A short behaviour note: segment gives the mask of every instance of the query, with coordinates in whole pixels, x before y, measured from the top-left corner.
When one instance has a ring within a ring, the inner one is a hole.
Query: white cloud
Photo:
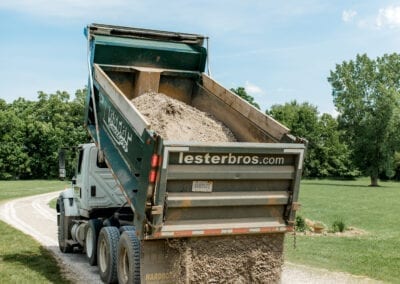
[[[344,10],[342,13],[342,20],[345,22],[351,22],[357,14],[357,12],[353,10]]]
[[[387,27],[392,28],[399,28],[400,26],[400,6],[388,6],[388,7],[380,9],[378,15],[376,19],[376,26],[379,28]]]
[[[260,87],[256,85],[251,83],[248,81],[246,81],[245,84],[245,89],[248,94],[253,95],[263,94],[264,92]]]

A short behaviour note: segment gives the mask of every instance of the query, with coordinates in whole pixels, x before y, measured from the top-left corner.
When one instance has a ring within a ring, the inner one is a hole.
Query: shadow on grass
[[[33,253],[28,251],[19,253],[9,254],[4,254],[2,257],[3,261],[12,264],[25,266],[27,270],[35,271],[50,282],[53,283],[72,283],[63,277],[59,266],[58,266],[56,261],[49,251],[42,247],[40,247],[40,253]]]
[[[396,181],[386,180],[381,180],[380,178],[378,185],[376,186],[371,186],[369,180],[365,179],[364,180],[363,184],[360,184],[360,180],[354,179],[348,178],[350,179],[342,178],[326,178],[322,179],[314,178],[316,179],[310,178],[303,178],[302,182],[305,184],[310,185],[321,185],[337,187],[355,187],[362,188],[375,189],[373,188],[380,189],[391,188],[393,183],[396,183]]]
[[[341,187],[351,187],[355,188],[355,187],[368,189],[375,188],[368,185],[358,185],[342,183],[334,182],[336,181],[328,182],[327,180],[319,182],[317,181],[309,181],[309,180],[305,182],[307,185],[320,185],[324,186]],[[386,186],[380,186],[378,187],[374,187],[377,188],[383,188]]]

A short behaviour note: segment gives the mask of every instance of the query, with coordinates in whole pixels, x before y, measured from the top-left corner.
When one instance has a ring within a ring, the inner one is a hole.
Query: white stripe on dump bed
[[[303,163],[304,149],[284,149],[284,153],[289,153],[298,154],[300,155],[299,159],[298,168],[300,170],[302,169]]]
[[[189,151],[189,147],[166,147],[164,148],[163,161],[162,168],[165,169],[166,169],[168,164],[169,158],[169,152],[185,152]]]

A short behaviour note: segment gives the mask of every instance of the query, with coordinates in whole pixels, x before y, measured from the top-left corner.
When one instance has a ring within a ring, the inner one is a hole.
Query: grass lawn
[[[48,204],[50,208],[56,209],[57,199],[59,198],[54,198],[56,199],[52,199]]]
[[[389,282],[398,282],[400,278],[400,226],[398,213],[400,198],[400,183],[388,182],[381,182],[379,188],[368,187],[369,179],[364,178],[354,181],[322,180],[303,180],[301,186],[300,200],[302,207],[298,214],[306,218],[321,221],[330,227],[335,220],[342,219],[349,226],[355,227],[366,231],[364,235],[352,237],[318,236],[297,236],[297,249],[293,249],[293,239],[290,235],[286,239],[285,254],[288,261],[327,269],[347,272]]]
[[[63,277],[54,257],[36,241],[30,237],[13,228],[0,220],[0,283],[69,283],[69,281]],[[0,202],[8,199],[60,190],[64,188],[67,183],[58,181],[48,181],[36,180],[34,181],[0,181]]]
[[[10,199],[33,195],[55,191],[63,190],[69,183],[61,181],[55,180],[18,180],[16,181],[0,181],[0,202],[5,200]]]

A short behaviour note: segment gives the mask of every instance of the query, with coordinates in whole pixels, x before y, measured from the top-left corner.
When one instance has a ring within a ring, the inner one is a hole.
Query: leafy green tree
[[[15,179],[20,177],[22,173],[30,171],[29,164],[29,158],[25,150],[24,140],[25,134],[25,123],[19,118],[14,110],[8,106],[4,100],[0,100],[0,179]]]
[[[393,175],[394,155],[400,144],[400,113],[399,109],[400,105],[400,55],[395,53],[390,55],[385,55],[374,60],[369,58],[366,54],[356,56],[356,60],[345,61],[337,65],[328,78],[328,82],[332,85],[334,103],[340,114],[339,119],[340,126],[345,132],[353,152],[352,158],[358,167],[366,174],[370,176],[372,186],[378,186],[378,177],[382,172],[389,176]]]
[[[88,137],[86,131],[83,126],[83,118],[84,104],[83,95],[86,90],[78,90],[74,100],[70,101],[70,95],[65,92],[58,92],[49,95],[39,91],[39,100],[35,109],[36,121],[29,124],[31,135],[27,137],[32,141],[30,149],[36,163],[34,168],[38,171],[34,173],[35,176],[50,177],[58,176],[58,152],[61,147],[72,147],[88,141]],[[42,145],[48,145],[43,148]],[[66,164],[71,165],[71,163]]]
[[[27,101],[21,98],[8,105],[5,101],[0,100],[0,179],[19,178],[49,178],[58,176],[58,152],[61,147],[71,147],[89,141],[89,137],[83,126],[84,101],[86,89],[77,90],[73,101],[68,93],[59,91],[54,94],[47,94],[43,92],[38,92],[38,101]],[[66,164],[70,166],[69,171],[71,174],[72,162]]]
[[[321,164],[319,175],[322,177],[344,177],[346,178],[359,176],[360,172],[352,162],[350,158],[351,152],[347,144],[343,140],[344,133],[339,128],[338,121],[329,114],[324,113],[319,117],[318,126],[319,135],[318,140],[317,154],[315,158],[319,160]]]
[[[244,87],[238,87],[236,88],[232,88],[229,90],[233,92],[237,95],[248,102],[252,105],[256,107],[258,109],[260,109],[260,107],[256,101],[255,103],[254,97],[248,94],[247,93]]]
[[[293,135],[305,138],[309,141],[307,152],[305,159],[304,175],[310,177],[352,177],[358,174],[357,170],[354,167],[349,161],[349,148],[341,141],[337,121],[331,115],[327,114],[319,115],[318,108],[306,102],[301,104],[295,101],[281,105],[274,105],[267,113],[290,128]]]

